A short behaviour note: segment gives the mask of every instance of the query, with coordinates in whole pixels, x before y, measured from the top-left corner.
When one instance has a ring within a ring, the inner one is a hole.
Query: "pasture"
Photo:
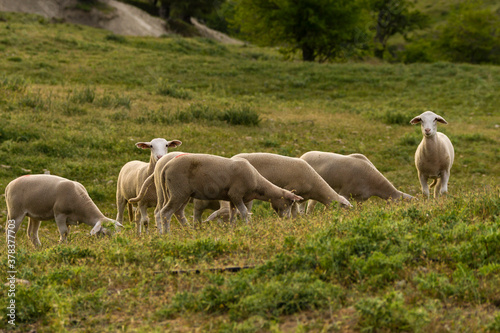
[[[206,39],[120,37],[100,30],[48,21],[38,16],[1,13],[0,24],[0,194],[11,180],[24,174],[50,172],[82,183],[106,217],[116,218],[115,194],[118,171],[128,160],[149,160],[149,152],[137,149],[134,143],[160,137],[182,140],[182,147],[170,150],[231,156],[243,152],[268,152],[297,157],[310,150],[365,154],[398,189],[418,197],[418,201],[388,203],[375,197],[350,209],[316,210],[314,214],[291,220],[278,218],[266,203],[255,203],[251,224],[212,223],[183,228],[173,219],[171,234],[160,236],[154,230],[139,237],[126,218],[124,231],[109,238],[90,237],[88,225],[72,226],[68,244],[58,245],[59,234],[53,221],[43,222],[40,228],[41,249],[35,249],[26,236],[26,219],[16,238],[16,277],[30,282],[16,284],[16,326],[7,323],[8,287],[0,288],[2,312],[1,331],[68,332],[126,331],[141,332],[187,331],[256,332],[378,332],[401,331],[428,332],[500,331],[500,110],[500,67],[444,63],[403,65],[356,63],[324,64],[283,61],[275,50],[243,46],[225,46]],[[442,115],[450,124],[438,126],[454,143],[456,157],[448,187],[450,195],[436,200],[421,197],[413,156],[422,135],[419,126],[410,126],[409,121],[427,109]],[[229,266],[253,266],[235,273],[209,270]],[[7,252],[4,238],[0,240],[3,268],[7,277]],[[0,199],[0,219],[7,220],[4,196]],[[173,274],[177,270],[197,270],[201,273]]]

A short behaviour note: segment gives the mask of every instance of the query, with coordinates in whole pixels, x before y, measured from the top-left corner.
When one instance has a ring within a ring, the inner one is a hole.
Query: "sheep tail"
[[[153,184],[154,180],[154,174],[151,174],[144,182],[138,195],[137,196],[137,197],[129,199],[129,203],[136,203],[143,199],[149,187]]]
[[[127,202],[128,213],[129,219],[131,223],[134,221],[133,214],[133,207],[131,203],[129,202]]]
[[[436,179],[432,180],[434,181],[428,186],[431,188],[433,188],[436,184],[438,180]]]

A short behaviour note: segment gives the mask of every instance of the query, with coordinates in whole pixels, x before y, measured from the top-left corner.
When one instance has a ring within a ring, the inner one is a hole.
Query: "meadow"
[[[35,249],[26,236],[26,220],[16,238],[16,277],[30,282],[28,286],[18,283],[16,291],[16,327],[7,323],[8,286],[0,289],[2,316],[0,330],[50,332],[166,332],[336,332],[500,332],[500,111],[500,67],[445,63],[401,65],[360,63],[323,64],[283,61],[275,50],[244,46],[227,46],[202,38],[142,38],[117,36],[101,30],[49,21],[38,16],[1,13],[0,24],[0,194],[11,180],[24,174],[50,172],[82,183],[105,216],[116,217],[115,190],[119,170],[128,160],[149,160],[149,152],[137,149],[134,143],[160,137],[184,142],[176,151],[208,153],[229,157],[240,152],[268,152],[297,157],[310,150],[365,154],[398,189],[417,197],[417,201],[388,203],[376,197],[347,209],[316,210],[313,215],[280,220],[265,203],[255,203],[251,223],[211,223],[182,228],[174,219],[170,235],[159,235],[153,230],[139,237],[128,220],[123,231],[107,238],[90,237],[88,225],[72,226],[68,244],[58,244],[59,234],[53,221],[43,222],[40,231],[41,249]],[[412,117],[431,109],[449,121],[438,128],[454,142],[456,158],[451,174],[448,196],[437,199],[422,198],[412,155],[421,139],[420,127],[408,124]],[[232,266],[252,266],[237,272],[220,272],[211,269]],[[7,279],[5,238],[1,238],[3,276]],[[7,220],[3,194],[0,201],[0,219]],[[199,274],[176,272],[180,270],[199,270]]]

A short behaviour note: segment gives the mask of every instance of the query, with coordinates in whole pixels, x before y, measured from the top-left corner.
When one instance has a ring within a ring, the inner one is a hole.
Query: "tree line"
[[[174,29],[181,27],[188,30],[191,16],[201,19],[210,27],[246,41],[259,45],[277,47],[284,56],[290,58],[300,58],[305,61],[331,61],[360,60],[369,57],[374,57],[388,61],[406,63],[444,61],[500,64],[500,11],[494,12],[483,4],[482,0],[466,0],[451,9],[447,19],[441,26],[431,27],[432,18],[414,8],[416,0],[142,0],[151,3],[159,13]],[[389,44],[390,38],[397,38],[400,42],[396,44]],[[141,2],[141,0],[123,0],[133,3]]]

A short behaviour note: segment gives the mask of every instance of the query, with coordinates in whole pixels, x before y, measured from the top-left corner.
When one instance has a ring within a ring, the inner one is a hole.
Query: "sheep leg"
[[[123,198],[118,198],[117,196],[117,214],[116,221],[117,221],[121,223],[123,222],[123,217],[125,206],[127,203],[127,201]]]
[[[295,203],[297,207],[296,207],[298,214],[305,214],[306,210],[306,207],[307,201],[303,201],[302,203]]]
[[[9,238],[11,241],[16,239],[15,238],[16,234],[19,229],[26,214],[21,214],[18,216],[14,218],[13,219],[9,213],[7,219],[6,228],[5,226],[7,244],[9,244]],[[10,221],[15,221],[14,224],[14,228],[12,229],[8,226],[12,224],[8,222]]]
[[[160,226],[159,230],[160,234],[167,233],[170,231],[170,221],[173,214],[183,207],[183,205],[189,200],[181,200],[183,201],[175,200],[171,200],[173,199],[171,196],[168,202],[160,211]]]
[[[67,242],[67,237],[69,233],[69,229],[66,222],[66,216],[62,214],[60,214],[55,216],[55,220],[60,233],[60,243]]]
[[[193,203],[194,205],[193,211],[194,209],[193,218],[194,222],[201,222],[202,220],[202,216],[203,212],[208,206],[209,201],[203,200],[195,199]]]
[[[292,218],[296,218],[300,213],[299,208],[299,204],[295,202],[292,205],[291,210],[291,214]]]
[[[149,218],[147,212],[147,205],[143,204],[141,202],[138,207],[137,211],[140,212],[140,216],[139,220],[137,216],[136,215],[137,227],[137,234],[140,235],[144,226],[146,230],[149,224]]]
[[[438,183],[436,185],[435,193],[435,197],[442,194],[446,194],[448,191],[447,187],[450,174],[448,171],[443,171],[441,176],[442,177],[438,179]]]
[[[27,232],[28,236],[35,247],[37,247],[41,246],[41,243],[38,236],[38,232],[41,221],[29,217],[28,224]]]
[[[222,208],[219,208],[221,209],[215,211],[210,215],[208,217],[204,222],[209,222],[215,219],[221,214],[222,210]]]
[[[235,206],[237,208],[241,215],[243,220],[247,223],[248,223],[249,217],[247,208],[242,199],[240,199],[235,201],[231,200],[231,204]],[[232,222],[234,218],[235,213],[233,207],[231,207],[230,218],[230,222]]]
[[[154,211],[155,221],[157,229],[158,230],[160,230],[161,218],[160,214],[162,207],[158,202],[156,207]]]
[[[184,212],[186,207],[190,200],[190,198],[188,198],[184,204],[175,212],[175,215],[180,224],[184,226],[189,226],[189,224],[186,217],[185,216]]]
[[[129,220],[131,224],[133,223],[137,223],[138,220],[139,222],[139,216],[138,218],[139,212],[139,208],[134,206],[132,203],[128,203],[127,205],[129,214]]]
[[[423,174],[419,172],[418,175],[421,185],[422,192],[425,197],[429,197],[429,191],[428,180],[428,176]]]
[[[315,207],[318,202],[314,200],[309,200],[309,201],[307,205],[307,209],[306,214],[311,214],[313,212]]]

